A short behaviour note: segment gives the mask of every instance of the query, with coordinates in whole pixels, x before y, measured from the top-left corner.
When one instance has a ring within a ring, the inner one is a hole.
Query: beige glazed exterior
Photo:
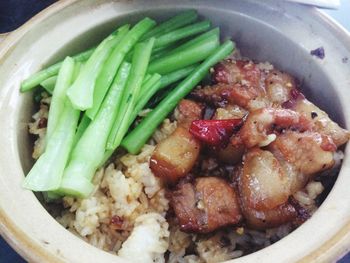
[[[160,19],[183,9],[196,8],[202,16],[211,19],[214,25],[220,25],[223,37],[232,37],[244,55],[263,61],[269,61],[297,76],[304,84],[306,94],[315,102],[326,110],[345,127],[350,128],[350,105],[348,101],[350,86],[350,62],[346,62],[346,58],[350,59],[350,38],[342,28],[314,8],[271,0],[267,1],[249,0],[236,1],[184,0],[176,1],[157,0],[153,1],[141,0],[126,1],[98,0],[65,0],[57,3],[37,16],[19,29],[7,36],[0,44],[0,118],[1,122],[0,147],[0,234],[26,259],[32,262],[105,262],[124,262],[122,259],[93,247],[67,231],[54,220],[41,204],[33,193],[22,189],[21,184],[24,176],[33,163],[30,157],[31,145],[27,131],[27,124],[33,112],[31,94],[19,94],[19,86],[21,81],[47,64],[60,60],[64,55],[73,54],[94,44],[114,28],[126,21],[133,22],[146,15]],[[334,261],[350,250],[350,152],[347,146],[342,168],[336,183],[326,200],[312,218],[285,238],[269,247],[247,256],[234,260],[234,262],[325,262]],[[310,56],[310,50],[323,46],[327,55],[323,60]]]

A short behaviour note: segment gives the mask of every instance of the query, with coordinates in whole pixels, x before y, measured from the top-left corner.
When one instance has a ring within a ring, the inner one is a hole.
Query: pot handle
[[[0,43],[4,40],[9,33],[1,33],[0,36]]]

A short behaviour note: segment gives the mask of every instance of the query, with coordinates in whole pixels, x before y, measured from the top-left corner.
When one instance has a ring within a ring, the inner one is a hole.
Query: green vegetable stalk
[[[31,90],[36,87],[44,81],[49,78],[57,75],[61,67],[63,62],[59,62],[55,64],[36,73],[32,75],[21,83],[20,91],[22,92],[26,92]],[[95,48],[96,47],[94,47],[76,55],[72,57],[75,61],[80,62],[86,61],[92,54],[94,52]]]
[[[174,71],[196,63],[202,61],[208,57],[219,45],[219,40],[217,36],[213,35],[203,41],[196,44],[178,52],[172,54],[168,54],[163,57],[156,59],[150,63],[148,71],[150,73],[158,73],[162,75],[170,73]]]
[[[136,118],[138,114],[143,108],[147,103],[151,97],[150,93],[154,94],[154,90],[158,90],[160,86],[161,82],[161,77],[160,75],[156,73],[143,85],[142,86],[140,94],[132,114],[131,115],[129,122],[129,127]]]
[[[191,39],[184,43],[180,45],[177,43],[154,50],[152,53],[151,61],[152,61],[161,57],[179,52],[184,50],[190,47],[194,47],[197,45],[199,45],[208,38],[212,36],[212,35],[216,35],[218,40],[219,38],[219,32],[220,34],[219,28],[215,28],[213,29],[208,31],[192,39]]]
[[[206,75],[211,67],[232,53],[234,46],[233,41],[226,41],[226,42],[214,50],[214,52],[203,62],[185,79],[174,89],[169,94],[169,95],[158,104],[156,108],[151,111],[142,122],[123,139],[121,145],[131,153],[134,154],[138,153],[154,132],[158,126],[170,112],[174,109],[181,99],[185,97]]]
[[[73,78],[74,66],[74,60],[68,56],[64,61],[65,67],[62,68],[59,73],[58,79],[54,93],[54,96],[52,96],[49,112],[49,116],[47,128],[47,138],[51,138],[50,137],[58,122],[61,114],[64,108],[66,99],[66,91],[69,86],[72,82]]]
[[[194,38],[175,48],[171,51],[170,50],[169,54],[173,54],[187,49],[190,47],[195,48],[198,46],[196,45],[201,45],[202,42],[214,37],[212,36],[216,36],[219,41],[219,36],[220,32],[219,28],[214,28]]]
[[[196,11],[192,10],[184,12],[183,12],[179,14],[160,24],[148,32],[143,36],[141,40],[145,40],[150,38],[153,37],[158,37],[174,30],[192,23],[196,21],[198,17],[198,15]]]
[[[48,117],[47,131],[46,138],[49,138],[56,127],[65,106],[67,98],[66,91],[73,81],[78,73],[80,66],[79,62],[75,63],[73,59],[68,56],[64,61],[65,67],[60,70],[57,79],[55,87],[51,100]]]
[[[130,64],[126,62],[121,65],[121,66],[114,81],[101,106],[101,108],[93,121],[88,126],[77,143],[71,154],[69,162],[64,171],[64,174],[58,193],[66,195],[70,195],[82,197],[88,196],[91,192],[93,187],[91,180],[96,170],[104,155],[106,142],[109,134],[119,110],[119,106],[125,89],[130,70]]]
[[[107,92],[120,65],[126,55],[134,46],[144,34],[154,27],[156,23],[152,20],[148,18],[144,18],[133,27],[114,50],[104,65],[102,70],[97,79],[95,88],[93,96],[93,105],[91,109],[87,110],[86,114],[90,119],[94,119]]]
[[[85,131],[91,122],[90,118],[84,113],[78,125],[78,127],[76,133],[74,137],[74,141],[73,146],[74,147],[82,136]]]
[[[143,86],[137,103],[133,111],[131,121],[134,121],[137,116],[141,110],[145,107],[150,99],[154,96],[156,92],[184,78],[190,74],[194,69],[198,67],[198,64],[192,65],[187,67],[171,73],[167,75],[161,76],[158,74],[154,74],[150,80]]]
[[[133,56],[131,73],[127,85],[126,92],[123,96],[123,99],[120,106],[120,110],[114,126],[109,136],[107,144],[107,150],[115,150],[119,145],[122,139],[128,130],[130,124],[130,119],[132,115],[133,110],[136,105],[141,89],[142,82],[146,74],[155,38],[151,38],[147,43],[140,43],[135,46],[135,51]]]
[[[162,89],[186,77],[194,70],[200,65],[198,64],[195,64],[188,66],[172,72],[166,75],[163,75],[161,78],[159,89]]]
[[[23,187],[35,191],[48,191],[55,190],[59,187],[63,173],[65,167],[72,147],[74,135],[76,130],[80,112],[73,108],[68,98],[60,98],[60,106],[64,106],[59,114],[59,119],[56,115],[57,122],[49,137],[47,137],[47,141],[45,151],[39,158],[26,177],[23,183]],[[70,58],[66,58],[64,61],[60,70],[57,82],[58,82],[61,88],[54,91],[53,100],[59,90],[64,90],[69,86],[74,74],[74,60]],[[49,120],[51,117],[49,113]]]
[[[120,41],[125,36],[129,29],[129,25],[125,25],[120,28],[114,33],[109,36],[104,40],[100,43],[94,52],[91,56],[86,62],[83,68],[80,72],[77,78],[71,86],[67,91],[67,95],[75,108],[83,111],[92,107],[93,105],[93,97],[95,86],[95,82],[105,62],[113,50],[113,49]]]
[[[40,85],[42,87],[50,94],[52,95],[56,84],[57,79],[57,75],[53,76],[41,82]]]
[[[157,38],[156,39],[154,46],[156,48],[167,46],[178,41],[186,38],[203,32],[209,29],[211,25],[211,21],[203,21],[181,28],[177,29],[166,34],[162,35]]]

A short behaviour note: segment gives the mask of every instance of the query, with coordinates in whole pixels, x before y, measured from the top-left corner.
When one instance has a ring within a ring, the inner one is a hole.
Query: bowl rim
[[[35,262],[65,262],[58,256],[50,253],[43,247],[39,245],[31,243],[31,238],[25,233],[17,228],[13,220],[8,216],[4,210],[0,206],[0,234],[11,247],[23,257]],[[49,6],[34,16],[20,27],[13,31],[6,34],[5,38],[0,41],[0,63],[5,61],[12,48],[27,32],[53,14],[58,12],[74,3],[80,0],[61,0]],[[299,260],[299,262],[309,262],[315,260],[335,260],[350,251],[350,219],[340,230],[333,235],[323,244]],[[337,21],[321,10],[315,7],[308,7],[311,14],[322,21],[326,25],[330,26],[339,36],[342,42],[345,42],[350,48],[350,33]]]
[[[4,210],[0,206],[0,234],[7,243],[22,257],[32,262],[44,262],[63,263],[65,262],[61,258],[54,254],[49,253],[45,248],[37,244],[33,244],[31,241],[31,237],[17,228],[15,222],[8,216]],[[75,2],[79,0],[61,0],[47,7],[35,15],[18,28],[10,32],[5,33],[4,37],[0,42],[0,63],[6,60],[7,54],[11,52],[12,46],[18,42],[21,38],[35,26],[47,18],[52,14],[56,13]]]

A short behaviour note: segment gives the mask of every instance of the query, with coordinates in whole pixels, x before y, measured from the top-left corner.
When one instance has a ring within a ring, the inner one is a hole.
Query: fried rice
[[[169,209],[169,201],[167,197],[167,190],[149,168],[149,160],[156,144],[168,137],[177,127],[177,122],[166,119],[153,135],[152,139],[146,144],[138,155],[133,155],[120,151],[113,157],[109,163],[97,171],[93,180],[95,187],[93,192],[88,198],[82,199],[67,197],[62,198],[59,214],[56,218],[59,223],[68,230],[85,241],[98,248],[126,259],[138,262],[167,262],[171,263],[218,262],[229,260],[251,253],[272,244],[290,233],[295,228],[289,223],[276,228],[258,231],[243,226],[239,227],[228,227],[209,234],[192,234],[183,232],[171,217],[167,218],[167,213]],[[36,136],[32,158],[36,159],[43,153],[46,130],[44,123],[47,118],[50,100],[45,92],[41,101],[39,111],[33,115],[33,122],[29,124],[29,132]],[[319,196],[325,189],[322,183],[322,175],[308,183],[304,189],[294,194],[295,201],[310,214],[314,213],[320,203]],[[327,172],[327,176],[331,175],[335,182],[337,171],[344,154],[340,151],[336,155],[337,164],[332,170]],[[203,169],[210,173],[214,172],[209,159]]]

